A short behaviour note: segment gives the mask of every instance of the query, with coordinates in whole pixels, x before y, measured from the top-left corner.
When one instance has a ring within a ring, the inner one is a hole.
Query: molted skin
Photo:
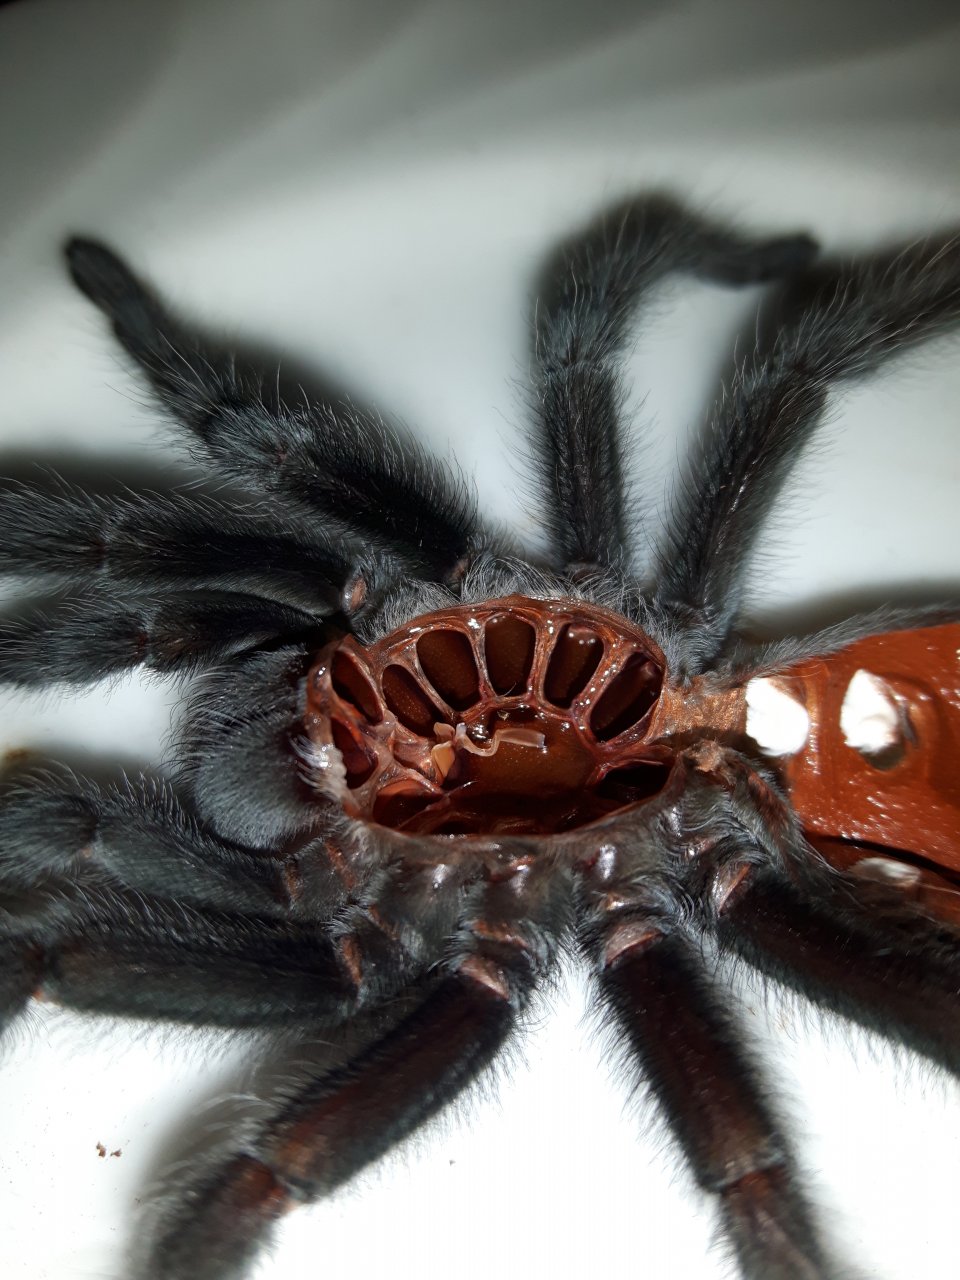
[[[757,238],[649,192],[622,201],[556,248],[537,283],[532,331],[528,457],[538,478],[545,539],[535,559],[486,521],[454,471],[364,409],[284,392],[176,316],[107,245],[76,237],[66,247],[71,271],[215,483],[234,495],[76,492],[60,483],[19,484],[0,500],[0,571],[55,595],[50,610],[17,610],[0,624],[0,679],[24,687],[87,683],[142,666],[166,674],[209,673],[191,692],[170,782],[131,778],[107,787],[69,771],[28,773],[0,804],[2,1015],[19,1016],[35,991],[79,1010],[276,1035],[294,1074],[263,1071],[247,1122],[189,1171],[173,1168],[133,1270],[144,1280],[240,1280],[289,1206],[328,1195],[452,1103],[522,1034],[531,1002],[574,951],[592,974],[594,1003],[630,1092],[649,1088],[696,1185],[713,1200],[727,1248],[744,1280],[835,1280],[835,1267],[732,989],[713,963],[716,948],[960,1077],[960,946],[960,874],[958,630],[854,643],[886,615],[908,626],[960,615],[954,607],[874,611],[795,640],[755,646],[742,631],[746,571],[778,495],[825,409],[830,388],[866,376],[898,352],[960,324],[960,239],[953,233],[847,263],[812,264],[817,245],[802,233]],[[679,274],[730,287],[784,280],[754,347],[739,360],[689,456],[638,580],[621,363],[633,311],[665,277]],[[366,649],[340,629],[370,637],[386,615],[406,623]],[[312,1052],[330,1035],[345,1057],[332,1072]],[[462,603],[415,619],[420,600]]]

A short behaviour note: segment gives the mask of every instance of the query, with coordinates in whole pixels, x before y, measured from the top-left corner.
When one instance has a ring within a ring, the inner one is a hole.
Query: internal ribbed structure
[[[588,605],[514,597],[427,614],[365,649],[349,637],[321,654],[311,673],[307,728],[316,743],[339,750],[345,773],[344,809],[353,816],[404,832],[436,835],[547,834],[575,829],[656,794],[665,783],[670,761],[645,739],[664,681],[664,657],[650,639],[620,616]]]

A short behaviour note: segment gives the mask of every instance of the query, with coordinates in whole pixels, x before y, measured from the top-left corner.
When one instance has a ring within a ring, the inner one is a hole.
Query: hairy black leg
[[[237,912],[173,899],[122,886],[91,858],[54,876],[46,868],[5,860],[0,867],[0,957],[6,960],[0,984],[0,1020],[14,1017],[34,992],[79,1010],[228,1028],[288,1027],[306,1029],[339,1023],[358,1012],[371,1010],[418,979],[424,964],[371,914],[354,914],[348,934],[323,922],[260,912]]]
[[[451,960],[420,1007],[344,1068],[309,1083],[287,1099],[250,1144],[227,1153],[166,1205],[141,1276],[154,1280],[240,1280],[268,1239],[278,1216],[298,1203],[330,1193],[420,1127],[472,1083],[502,1050],[528,1000],[537,977],[549,966],[556,951],[557,936],[545,947],[542,932],[558,922],[556,884],[535,876],[531,884],[523,876],[492,885],[478,905],[484,931],[468,932],[451,942]]]
[[[944,601],[943,603],[883,607],[847,618],[809,634],[761,643],[753,643],[737,638],[728,646],[724,659],[717,666],[731,682],[747,680],[755,676],[780,672],[792,664],[833,653],[857,641],[879,633],[935,626],[960,621],[960,601]]]
[[[189,674],[239,652],[288,638],[320,633],[322,619],[279,602],[230,592],[187,592],[147,595],[127,594],[120,604],[92,591],[57,605],[51,612],[40,611],[0,620],[0,683],[39,688],[55,682],[85,684],[143,666],[163,674]]]
[[[699,955],[685,936],[665,931],[650,918],[619,917],[595,937],[601,998],[618,1031],[639,1084],[646,1084],[657,1099],[700,1187],[716,1197],[723,1226],[746,1280],[824,1280],[834,1274],[819,1241],[812,1211],[797,1181],[788,1145],[768,1102],[760,1073],[743,1046],[743,1034],[712,990]]]
[[[278,1216],[297,1203],[329,1193],[425,1123],[475,1079],[499,1051],[516,1021],[509,990],[463,970],[444,979],[415,1013],[346,1068],[300,1091],[265,1129],[250,1150],[229,1155],[163,1224],[143,1276],[154,1280],[217,1280],[242,1276],[268,1238]]]
[[[207,350],[197,335],[182,326],[111,250],[92,240],[73,239],[66,248],[74,283],[110,318],[117,338],[144,372],[162,405],[192,434],[195,451],[229,475],[319,513],[327,523],[363,536],[379,547],[396,551],[414,568],[440,580],[462,573],[462,564],[484,540],[466,487],[437,461],[383,423],[348,405],[289,406],[268,403],[256,374]]]
[[[22,888],[23,868],[3,864],[0,875],[0,1030],[19,1013],[35,993],[82,1010],[222,1027],[295,1026],[338,1021],[356,1009],[358,990],[335,945],[314,927],[269,917],[207,910],[119,888],[93,867],[82,867],[68,879],[38,873],[32,886]]]
[[[821,418],[830,385],[866,374],[898,351],[946,330],[960,321],[960,240],[913,246],[894,259],[860,261],[835,270],[822,279],[797,316],[781,328],[769,351],[749,357],[725,393],[679,488],[658,567],[659,597],[689,629],[687,671],[692,674],[709,666],[724,649],[740,604],[744,566],[761,526],[789,471]]]
[[[1,938],[0,943],[0,1037],[6,1028],[26,1007],[43,974],[44,954],[41,947],[35,944],[25,944],[21,938]],[[0,900],[0,933],[5,922],[3,908]]]
[[[707,739],[681,753],[673,782],[678,801],[668,839],[686,892],[696,899],[703,898],[716,871],[731,862],[747,860],[775,867],[783,875],[799,882],[816,880],[817,864],[813,864],[796,815],[782,792],[774,775],[740,752]]]
[[[844,892],[842,879],[833,876],[835,889],[826,905],[767,869],[732,866],[720,874],[715,891],[718,935],[722,942],[764,972],[793,987],[818,1004],[910,1048],[960,1076],[960,933],[931,921],[907,907],[900,916],[858,907],[855,888]]]
[[[174,754],[177,761],[177,782],[186,788],[203,822],[229,841],[269,850],[294,841],[316,821],[318,794],[311,773],[303,726],[304,682],[313,655],[303,645],[240,654],[203,675],[191,691],[191,703],[178,730]]]
[[[311,857],[309,846],[286,858],[229,844],[203,828],[183,809],[170,787],[145,779],[105,788],[69,773],[49,773],[27,776],[5,791],[0,808],[0,887],[25,891],[51,877],[70,879],[82,867],[97,869],[128,889],[228,911],[284,916],[295,907],[308,911],[317,904],[302,902],[300,864]]]
[[[315,928],[262,917],[226,915],[138,895],[101,893],[90,910],[46,951],[46,965],[40,988],[43,996],[79,1010],[228,1028],[295,1027],[337,1023],[357,1011],[357,989],[335,946]]]
[[[391,981],[359,985],[339,946],[315,925],[202,909],[112,887],[101,877],[88,871],[61,885],[53,910],[24,917],[8,907],[18,905],[0,880],[0,954],[4,959],[0,991],[0,1014],[12,1019],[33,993],[81,1011],[238,1029],[282,1026],[300,1029],[339,1023],[412,980],[413,967],[403,960],[392,968]],[[362,955],[367,939],[360,937],[356,945]]]
[[[39,485],[23,485],[0,494],[0,575],[49,580],[81,586],[102,583],[138,590],[216,588],[279,599],[314,614],[337,611],[355,557],[345,545],[321,539],[312,525],[289,517],[279,521],[274,513],[251,504],[245,508],[216,499],[183,494],[139,494],[120,497],[96,496],[61,487],[52,492]]]
[[[755,770],[741,754],[708,743],[686,754],[687,768],[675,836],[686,853],[684,874],[688,892],[706,905],[706,915],[722,943],[756,966],[820,1004],[921,1053],[960,1076],[960,1018],[956,1001],[960,986],[960,934],[948,925],[934,922],[911,900],[898,900],[894,891],[831,870],[804,841],[794,814],[772,781]]]
[[[535,388],[537,467],[548,496],[548,522],[556,554],[562,564],[619,565],[625,557],[630,533],[625,487],[624,444],[619,416],[623,393],[616,367],[634,310],[646,290],[670,273],[684,273],[730,285],[741,285],[772,278],[807,265],[817,248],[806,235],[755,240],[702,218],[665,196],[652,196],[621,204],[563,247],[551,262],[535,314]]]

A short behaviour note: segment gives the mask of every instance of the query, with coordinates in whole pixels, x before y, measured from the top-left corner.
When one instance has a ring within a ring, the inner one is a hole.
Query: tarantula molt
[[[550,552],[533,558],[481,520],[465,488],[411,442],[352,406],[291,401],[181,324],[109,248],[77,238],[66,249],[74,282],[101,310],[197,458],[234,487],[219,493],[93,495],[54,485],[12,485],[0,498],[0,570],[65,591],[51,611],[8,617],[0,631],[0,679],[21,686],[94,681],[143,664],[165,674],[194,674],[171,782],[100,786],[66,772],[27,773],[8,786],[0,810],[0,927],[4,1016],[12,1020],[36,993],[79,1009],[305,1037],[371,1019],[379,1028],[347,1060],[265,1100],[261,1120],[177,1183],[157,1213],[137,1271],[151,1280],[217,1280],[244,1275],[285,1210],[333,1190],[424,1123],[481,1075],[521,1027],[530,998],[566,952],[577,951],[594,976],[597,1004],[635,1075],[654,1095],[696,1182],[715,1198],[722,1230],[745,1278],[788,1280],[836,1275],[754,1057],[707,956],[720,950],[960,1074],[960,872],[956,610],[902,607],[853,618],[803,638],[760,643],[741,633],[742,571],[775,496],[821,414],[829,389],[960,320],[960,244],[946,239],[852,264],[814,267],[815,244],[804,235],[755,240],[690,212],[668,197],[646,196],[621,205],[563,246],[545,271],[534,313],[532,444]],[[647,583],[632,569],[618,362],[635,306],[662,277],[679,271],[730,286],[787,277],[769,333],[736,371],[687,466]],[[776,699],[789,711],[791,742],[770,746],[757,709]],[[854,687],[865,688],[870,709],[855,726]]]

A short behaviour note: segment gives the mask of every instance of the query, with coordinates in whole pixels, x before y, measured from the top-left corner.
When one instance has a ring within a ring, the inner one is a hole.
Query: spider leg
[[[267,404],[258,376],[207,350],[199,337],[180,324],[110,249],[92,240],[72,239],[65,250],[75,285],[109,318],[119,341],[144,372],[161,404],[191,433],[195,452],[228,475],[320,515],[327,522],[404,557],[411,566],[441,581],[459,576],[464,562],[484,541],[467,488],[442,465],[388,427],[351,406]]]
[[[548,525],[556,556],[562,565],[619,566],[625,558],[630,529],[624,467],[625,442],[619,417],[623,393],[616,367],[637,302],[667,274],[683,273],[733,286],[767,280],[806,265],[817,249],[806,235],[755,240],[703,219],[664,195],[631,200],[619,206],[561,248],[549,266],[535,316],[535,437],[538,474],[548,497]]]
[[[791,986],[816,1003],[912,1049],[960,1077],[960,1019],[956,995],[960,989],[960,939],[956,931],[936,923],[908,908],[900,914],[872,911],[858,904],[855,891],[835,876],[833,893],[825,904],[769,868],[731,865],[720,873],[715,889],[717,929],[720,941],[762,971]]]
[[[186,812],[168,786],[145,778],[105,788],[71,774],[46,772],[22,778],[5,792],[0,809],[0,887],[26,892],[51,877],[71,880],[80,868],[94,869],[129,890],[220,910],[283,917],[295,911],[307,918],[328,914],[345,892],[333,895],[325,840],[304,837],[300,845],[277,855],[244,848],[221,839]]]
[[[730,683],[743,682],[755,676],[776,673],[795,663],[837,652],[858,640],[885,632],[935,626],[960,620],[960,602],[955,600],[937,603],[897,606],[885,606],[847,618],[805,635],[755,644],[738,637],[728,645],[723,660],[716,665]]]
[[[338,944],[315,927],[268,917],[207,910],[117,888],[88,871],[69,882],[44,881],[47,910],[35,895],[30,914],[0,880],[0,954],[5,960],[0,981],[0,1011],[9,1022],[34,994],[81,1011],[227,1028],[302,1027],[338,1023],[391,992],[385,982],[359,985]],[[396,965],[396,987],[403,986],[411,965]]]
[[[227,1152],[186,1187],[180,1185],[163,1212],[142,1275],[150,1280],[225,1280],[243,1276],[282,1213],[299,1203],[330,1193],[419,1128],[466,1089],[501,1052],[516,1027],[539,978],[551,965],[563,928],[561,899],[566,896],[556,877],[525,868],[505,881],[488,886],[480,895],[473,921],[452,940],[450,954],[432,991],[414,1012],[342,1069],[311,1080],[285,1099],[249,1145]]]
[[[0,950],[15,948],[9,997],[14,1003],[39,982],[24,958],[41,952],[44,994],[78,1009],[226,1026],[256,1026],[258,1021],[310,1025],[373,1007],[412,982],[442,951],[467,906],[464,868],[437,865],[376,867],[376,860],[348,858],[323,839],[307,840],[281,857],[230,846],[196,825],[165,788],[149,783],[102,790],[73,777],[56,779],[46,774],[15,786],[0,811]]]
[[[811,1208],[799,1187],[786,1140],[768,1102],[760,1075],[743,1046],[743,1034],[712,991],[701,956],[685,936],[651,918],[618,916],[595,934],[593,946],[600,962],[598,980],[603,1004],[615,1024],[638,1084],[646,1083],[655,1095],[700,1187],[716,1197],[725,1234],[733,1248],[745,1280],[824,1280],[833,1273],[819,1242]]]
[[[811,279],[819,285],[794,318],[781,328],[768,353],[757,352],[744,363],[718,405],[701,445],[691,459],[675,501],[658,567],[658,597],[687,629],[687,675],[707,669],[725,651],[740,604],[745,563],[762,524],[787,475],[821,418],[830,386],[869,373],[899,351],[947,330],[960,321],[960,240],[908,247],[895,259],[861,261]]]
[[[298,636],[315,635],[323,629],[323,619],[277,601],[237,593],[210,591],[127,595],[121,605],[92,590],[55,606],[52,612],[40,611],[0,620],[0,682],[28,688],[59,682],[86,684],[142,666],[164,674],[189,674],[239,652]]]
[[[254,1029],[264,1026],[305,1026],[340,1023],[358,1009],[357,989],[334,944],[315,930],[261,917],[230,916],[139,896],[121,895],[104,910],[104,895],[74,933],[69,931],[48,949],[40,990],[43,997],[82,1011],[165,1020],[201,1026]]]
[[[912,901],[903,901],[830,868],[802,837],[795,816],[772,781],[766,779],[739,753],[710,744],[688,752],[682,828],[693,857],[689,862],[690,890],[701,901],[708,926],[715,929],[721,942],[756,966],[829,1009],[912,1048],[960,1077],[960,1019],[957,1015],[957,993],[960,988],[960,936],[949,925],[932,921]]]
[[[177,784],[185,788],[204,823],[227,841],[270,851],[296,842],[317,818],[319,796],[311,784],[308,749],[303,728],[303,685],[313,655],[302,645],[239,654],[204,674],[191,691],[191,704],[179,726],[175,748]]]
[[[0,574],[84,586],[95,583],[135,590],[191,590],[216,588],[277,599],[314,614],[338,611],[355,556],[344,545],[322,539],[310,524],[287,518],[281,522],[266,509],[249,510],[223,501],[180,494],[133,494],[123,497],[102,497],[62,488],[54,492],[32,483],[0,494]]]
[[[27,1006],[43,974],[44,956],[42,949],[35,945],[24,946],[20,938],[9,939],[0,937],[0,1038],[4,1029],[12,1023]],[[2,920],[0,920],[0,932],[2,932]]]
[[[179,1200],[163,1225],[142,1275],[153,1280],[223,1280],[243,1275],[271,1234],[277,1218],[296,1204],[329,1193],[425,1123],[473,1081],[501,1049],[516,1021],[512,1001],[483,981],[461,971],[444,979],[416,1012],[347,1067],[297,1093],[248,1150],[230,1154],[200,1183],[191,1187],[189,1201]]]

